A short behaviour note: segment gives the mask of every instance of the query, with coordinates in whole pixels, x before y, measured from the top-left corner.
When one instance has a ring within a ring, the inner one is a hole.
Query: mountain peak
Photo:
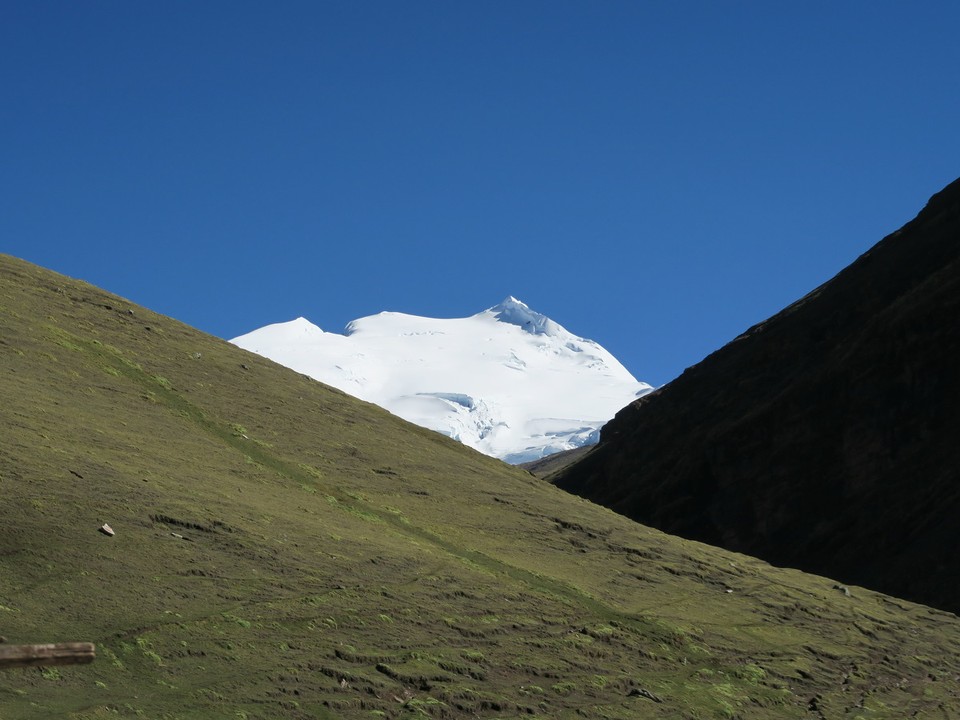
[[[620,409],[652,388],[637,380],[605,348],[576,336],[512,296],[495,306],[469,317],[437,319],[387,311],[351,322],[343,335],[318,331],[302,333],[294,322],[287,333],[272,332],[271,326],[234,339],[234,343],[363,399],[375,403],[412,422],[437,430],[478,450],[518,464],[551,453],[596,442],[600,427]]]
[[[526,332],[535,335],[557,336],[565,331],[561,326],[549,318],[533,310],[527,305],[513,296],[509,296],[501,302],[486,311],[491,314],[499,321],[517,326]]]
[[[515,307],[521,307],[526,309],[530,309],[526,304],[517,298],[511,295],[509,295],[500,303],[492,308],[490,310],[500,310]]]

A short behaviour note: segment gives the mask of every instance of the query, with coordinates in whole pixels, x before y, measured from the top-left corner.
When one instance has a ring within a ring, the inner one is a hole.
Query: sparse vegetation
[[[0,452],[0,633],[13,643],[87,639],[98,644],[98,659],[90,666],[58,669],[55,678],[34,670],[0,674],[0,714],[5,720],[131,718],[510,718],[808,718],[812,699],[824,717],[948,716],[960,712],[960,623],[955,617],[856,588],[850,597],[834,590],[833,582],[664,535],[561,492],[525,473],[165,318],[91,287],[7,258],[0,258],[0,300],[14,311],[0,315],[0,424],[5,436]],[[112,538],[96,531],[105,521],[117,532]]]

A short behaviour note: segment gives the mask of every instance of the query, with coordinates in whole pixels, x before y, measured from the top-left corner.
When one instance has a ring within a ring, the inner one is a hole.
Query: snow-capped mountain
[[[595,342],[574,335],[513,297],[469,318],[435,319],[388,311],[349,322],[343,334],[325,332],[305,319],[270,325],[231,340],[235,344],[386,409],[407,420],[438,431],[484,453],[516,464],[597,441],[600,427],[625,405],[653,388],[637,380],[607,351]]]

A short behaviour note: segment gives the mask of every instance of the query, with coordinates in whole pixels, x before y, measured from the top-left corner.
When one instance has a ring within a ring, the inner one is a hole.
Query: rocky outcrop
[[[754,327],[665,386],[625,407],[602,431],[600,444],[581,460],[550,478],[559,486],[662,530],[957,612],[960,603],[960,421],[960,179],[933,197],[917,218],[876,245],[836,277],[770,319]]]

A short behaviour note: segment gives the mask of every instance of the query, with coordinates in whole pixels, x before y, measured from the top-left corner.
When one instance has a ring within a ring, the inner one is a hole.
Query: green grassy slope
[[[812,576],[662,534],[557,490],[527,474],[225,343],[95,288],[0,255],[0,632],[11,642],[94,641],[99,655],[93,665],[0,673],[0,718],[334,718],[511,717],[672,718],[949,717],[960,714],[960,621],[954,616]],[[117,531],[112,539],[96,531],[106,521]]]

